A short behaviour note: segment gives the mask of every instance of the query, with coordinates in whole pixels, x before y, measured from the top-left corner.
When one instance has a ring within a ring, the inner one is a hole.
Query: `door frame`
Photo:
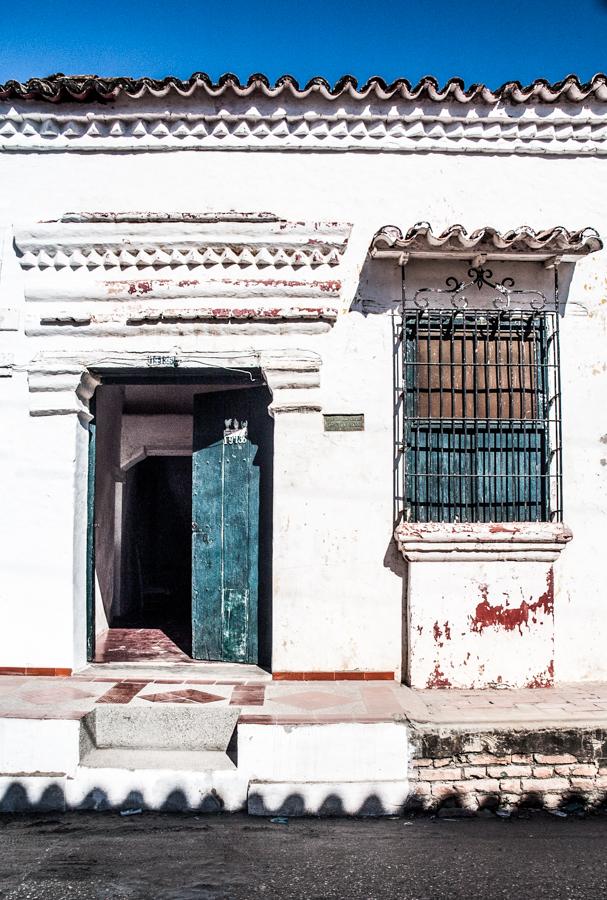
[[[90,369],[90,373],[96,382],[94,392],[101,385],[120,384],[154,385],[163,384],[191,385],[228,384],[247,386],[252,384],[269,387],[263,371],[260,367],[235,368],[216,366],[202,368],[148,368],[122,367],[118,365],[114,368]],[[88,664],[94,662],[96,649],[96,609],[97,595],[95,571],[95,509],[97,445],[96,394],[93,392],[89,399],[88,444],[86,474],[87,497],[86,538],[86,588],[85,595],[86,635],[86,656]]]

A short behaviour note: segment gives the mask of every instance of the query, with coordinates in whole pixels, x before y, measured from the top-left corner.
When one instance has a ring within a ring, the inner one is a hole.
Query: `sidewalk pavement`
[[[573,727],[607,725],[607,683],[572,683],[550,688],[487,690],[413,690],[396,682],[324,681],[295,682],[273,681],[259,670],[251,670],[249,680],[236,680],[230,668],[210,663],[205,677],[192,677],[188,668],[142,666],[94,665],[71,677],[0,676],[0,718],[41,719],[80,719],[97,705],[111,703],[142,707],[160,703],[205,705],[210,708],[237,706],[240,710],[239,722],[263,724],[325,724],[341,722],[369,723],[399,721],[464,729]]]

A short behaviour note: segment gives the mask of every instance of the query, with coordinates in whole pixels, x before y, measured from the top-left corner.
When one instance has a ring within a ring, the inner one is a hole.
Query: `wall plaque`
[[[324,430],[327,432],[345,432],[364,431],[364,414],[324,414]]]

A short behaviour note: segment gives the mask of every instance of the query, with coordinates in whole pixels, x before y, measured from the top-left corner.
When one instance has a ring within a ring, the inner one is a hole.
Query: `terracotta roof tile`
[[[561,226],[537,231],[525,225],[502,233],[489,225],[469,233],[462,225],[455,224],[439,234],[434,234],[429,223],[420,221],[404,234],[398,226],[384,226],[374,236],[371,246],[372,252],[389,250],[430,255],[432,251],[460,253],[464,251],[508,253],[513,255],[530,252],[549,256],[567,254],[581,256],[602,249],[603,244],[596,230],[589,227],[572,232]]]
[[[502,102],[517,104],[526,103],[554,103],[560,101],[578,104],[589,99],[607,103],[607,75],[600,73],[585,83],[573,74],[555,83],[540,78],[526,86],[517,81],[510,81],[494,90],[481,83],[466,86],[461,78],[451,78],[442,87],[434,77],[426,76],[414,84],[403,78],[388,82],[376,75],[360,86],[354,77],[345,74],[332,85],[322,77],[314,77],[301,87],[292,75],[281,76],[273,84],[264,74],[253,74],[244,82],[230,72],[213,81],[206,73],[197,72],[184,81],[171,75],[163,79],[54,74],[45,78],[33,78],[25,82],[10,80],[0,86],[0,100],[18,99],[56,102],[108,102],[122,96],[133,99],[144,97],[165,97],[171,93],[187,97],[198,90],[215,97],[232,90],[236,96],[244,97],[256,92],[269,96],[288,93],[297,98],[304,98],[313,93],[317,93],[328,99],[347,96],[357,99],[372,97],[381,100],[396,98],[425,101],[491,104]]]

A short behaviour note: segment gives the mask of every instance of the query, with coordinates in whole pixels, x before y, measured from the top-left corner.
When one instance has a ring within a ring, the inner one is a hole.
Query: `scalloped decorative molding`
[[[213,150],[217,149],[363,151],[404,152],[423,150],[428,152],[602,155],[607,153],[607,115],[604,104],[589,96],[584,102],[568,103],[565,97],[547,106],[537,101],[522,106],[497,100],[492,105],[484,101],[454,102],[350,97],[328,100],[314,93],[304,99],[267,96],[235,97],[225,93],[211,105],[208,98],[176,97],[168,110],[149,98],[119,100],[109,109],[93,103],[64,103],[49,110],[49,104],[33,101],[7,101],[0,105],[0,150],[155,151],[182,149]]]
[[[338,266],[346,248],[351,226],[347,224],[287,222],[270,216],[234,216],[231,222],[220,216],[126,214],[112,218],[98,214],[78,216],[72,213],[58,222],[44,223],[16,230],[15,239],[22,269],[64,269],[196,267],[285,268],[299,269]]]

